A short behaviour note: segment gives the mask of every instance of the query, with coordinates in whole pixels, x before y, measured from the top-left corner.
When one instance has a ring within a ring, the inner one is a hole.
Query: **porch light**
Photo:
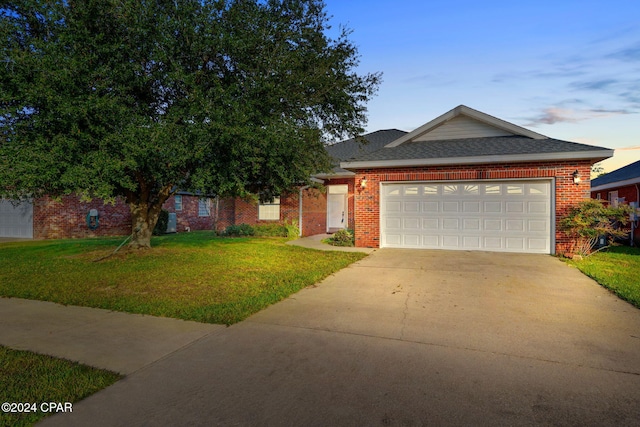
[[[578,170],[575,170],[572,174],[574,184],[578,185],[582,180],[581,179],[581,175]]]
[[[360,182],[360,187],[363,189],[365,189],[367,184],[367,180],[364,176]]]

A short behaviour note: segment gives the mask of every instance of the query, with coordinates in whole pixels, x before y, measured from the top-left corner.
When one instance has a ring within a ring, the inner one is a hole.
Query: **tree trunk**
[[[154,195],[153,201],[139,200],[144,198],[144,192],[140,198],[128,197],[128,202],[130,210],[132,222],[132,237],[128,247],[135,249],[151,249],[151,237],[164,203],[170,196],[172,186],[167,186]]]
[[[133,204],[133,203],[129,205],[132,219],[132,237],[128,247],[136,249],[151,249],[151,238],[153,230],[157,221],[158,215],[152,215],[146,204],[141,203]]]

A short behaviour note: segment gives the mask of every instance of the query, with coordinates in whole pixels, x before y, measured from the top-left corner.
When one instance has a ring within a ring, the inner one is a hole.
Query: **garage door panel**
[[[423,235],[422,238],[422,246],[426,248],[429,248],[436,249],[440,246],[439,241],[440,243],[440,239],[438,235]]]
[[[422,212],[428,213],[430,212],[432,213],[439,212],[439,202],[423,202],[422,205]]]
[[[507,213],[523,213],[525,210],[525,203],[523,202],[506,202],[505,207],[506,214]]]
[[[509,232],[513,231],[520,232],[524,231],[524,221],[522,220],[506,220],[505,223],[505,231]]]
[[[459,219],[455,218],[443,218],[442,221],[442,229],[445,230],[458,230],[459,226]]]
[[[443,202],[442,205],[442,211],[445,212],[458,212],[459,210],[459,204],[456,200],[456,202]]]
[[[402,208],[402,203],[399,201],[387,201],[385,204],[386,209],[388,213],[397,212],[401,212]]]
[[[488,250],[496,250],[503,249],[502,240],[502,238],[498,237],[484,237],[483,240],[483,248],[487,249]]]
[[[420,246],[421,236],[418,234],[404,234],[403,236],[404,240],[403,242],[405,246],[416,247]]]
[[[418,230],[422,227],[420,227],[421,219],[419,218],[405,218],[404,217],[402,226],[403,230]]]
[[[532,251],[542,251],[546,250],[547,244],[547,240],[543,238],[531,238],[529,239],[528,240],[528,249]]]
[[[484,202],[484,212],[487,213],[501,213],[503,210],[503,206],[502,202],[497,201],[499,202]]]
[[[465,249],[481,249],[481,240],[480,236],[463,236],[462,242]]]
[[[414,202],[404,202],[403,207],[403,211],[409,213],[415,213],[420,211],[420,203],[416,201]]]
[[[502,229],[502,220],[498,219],[485,219],[484,222],[484,230],[487,231],[501,231]]]
[[[463,202],[463,212],[468,213],[479,213],[480,211],[480,207],[481,203],[479,201],[475,201],[473,202]]]
[[[422,229],[425,230],[438,230],[439,228],[439,220],[436,218],[423,218],[422,221]]]
[[[381,206],[382,246],[481,250],[550,253],[552,236],[551,229],[551,181],[533,181],[482,182],[383,184]]]
[[[538,232],[545,233],[549,232],[548,222],[547,222],[543,220],[531,220],[527,221],[528,228],[526,229],[530,232]]]
[[[442,236],[442,246],[445,248],[459,248],[460,238],[460,236],[454,235],[446,235]]]
[[[527,205],[527,212],[533,214],[537,213],[541,214],[545,214],[549,213],[549,209],[550,207],[548,202],[544,201],[537,201],[535,202],[528,202]]]
[[[401,236],[399,233],[390,233],[390,232],[385,234],[383,241],[386,246],[401,246],[402,241]]]
[[[518,251],[523,251],[525,248],[525,240],[527,240],[523,237],[506,237],[505,240],[506,244],[505,248],[509,250]]]
[[[386,229],[399,229],[401,228],[402,220],[400,217],[388,217],[385,219],[385,223],[384,225]]]
[[[480,219],[478,218],[467,218],[463,219],[463,230],[472,231],[480,231],[481,229],[480,223],[481,223]]]

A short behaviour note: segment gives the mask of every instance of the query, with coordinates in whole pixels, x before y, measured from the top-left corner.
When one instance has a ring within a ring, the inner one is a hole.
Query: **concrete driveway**
[[[134,373],[118,383],[73,406],[73,414],[60,414],[45,420],[44,425],[350,425],[636,425],[640,419],[640,311],[613,296],[573,268],[550,256],[467,252],[396,250],[384,249],[236,325],[210,335]]]

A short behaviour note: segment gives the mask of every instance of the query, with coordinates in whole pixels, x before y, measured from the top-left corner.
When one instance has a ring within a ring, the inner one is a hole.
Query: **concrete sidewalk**
[[[206,336],[224,330],[226,326],[109,311],[101,309],[62,305],[53,303],[13,298],[0,298],[0,345],[20,350],[28,350],[71,360],[123,374],[130,374]]]

